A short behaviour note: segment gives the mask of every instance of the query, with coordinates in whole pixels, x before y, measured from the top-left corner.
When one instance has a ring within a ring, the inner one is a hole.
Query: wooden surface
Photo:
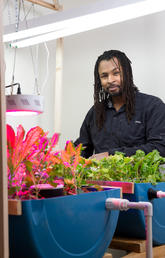
[[[54,4],[52,4],[46,1],[40,0],[25,0],[30,2],[31,2],[31,3],[39,5],[43,7],[51,9],[56,11],[60,11],[62,8],[63,7],[59,5],[58,2],[55,1]]]
[[[103,257],[104,258],[112,258],[112,254],[108,253],[105,253]]]
[[[109,153],[107,152],[101,152],[103,153],[93,154],[92,157],[91,155],[89,159],[93,159],[100,160],[104,158],[104,157],[108,157],[109,155]]]
[[[165,245],[161,246],[155,247],[153,249],[153,258],[165,258]],[[128,255],[121,257],[124,258],[146,258],[146,252],[140,253],[130,252],[132,253],[129,253]]]
[[[117,187],[122,189],[122,193],[130,193],[130,194],[134,193],[134,183],[130,182],[113,181],[103,181],[91,180],[87,180],[88,183],[96,184],[101,185],[116,187]]]
[[[12,200],[8,200],[8,211],[9,215],[22,215],[22,207],[21,200],[20,200],[10,199]]]
[[[7,164],[6,135],[6,108],[5,87],[4,78],[5,74],[4,53],[2,40],[3,28],[2,22],[3,12],[3,1],[1,1],[0,8],[0,258],[8,258],[9,256],[8,233],[8,202],[7,171]]]
[[[145,243],[146,241],[144,240],[134,239],[118,237],[114,237],[112,240],[110,245],[109,248],[118,249],[120,249],[128,251],[132,251],[137,253],[138,251],[138,253],[145,252],[146,248],[145,250]]]
[[[146,253],[145,240],[138,239],[134,239],[118,237],[114,237],[112,240],[110,245],[109,248],[115,249],[129,251],[127,252],[131,251],[130,253],[122,257],[123,258],[146,258]],[[161,246],[153,247],[153,258],[165,258],[165,245],[163,245]]]

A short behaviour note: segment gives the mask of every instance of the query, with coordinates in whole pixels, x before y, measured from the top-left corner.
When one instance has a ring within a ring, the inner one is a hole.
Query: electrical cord
[[[37,68],[35,64],[36,63],[34,60],[33,54],[32,47],[29,47],[31,57],[33,69],[34,75],[34,92],[35,90],[37,94],[40,95],[40,93],[38,84],[38,80],[37,76],[38,78]],[[27,14],[25,14],[25,9],[24,0],[22,0],[22,3],[24,15],[24,19],[26,24],[26,28],[28,28],[27,18]],[[37,59],[38,57],[38,49],[36,50],[37,54]],[[34,9],[34,4],[32,4],[32,5]]]
[[[49,59],[50,53],[49,55],[49,50],[46,43],[44,41],[44,45],[47,53],[46,68],[46,74],[45,79],[41,88],[41,92],[43,93],[45,87],[48,79],[49,73]]]

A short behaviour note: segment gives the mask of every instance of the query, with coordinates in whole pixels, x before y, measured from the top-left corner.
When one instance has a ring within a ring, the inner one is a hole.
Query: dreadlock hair
[[[108,50],[110,51],[106,51],[101,55],[99,56],[96,62],[94,70],[94,105],[96,113],[96,123],[98,128],[100,129],[103,127],[105,120],[105,112],[108,95],[108,93],[105,93],[102,88],[100,79],[98,71],[99,65],[102,60],[107,60],[113,59],[116,57],[119,63],[119,71],[121,66],[123,72],[122,83],[122,94],[125,101],[126,107],[126,116],[128,120],[128,122],[131,120],[134,113],[135,107],[135,92],[139,89],[134,85],[133,78],[132,70],[131,66],[131,62],[128,58],[123,52],[116,50]]]

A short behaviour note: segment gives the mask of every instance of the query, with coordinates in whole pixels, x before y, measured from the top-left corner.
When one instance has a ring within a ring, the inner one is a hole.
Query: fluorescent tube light
[[[74,26],[78,21],[78,23],[87,18],[91,15],[104,11],[115,8],[130,4],[133,4],[137,2],[145,1],[147,0],[110,0],[112,1],[106,0],[100,0],[93,4],[89,4],[80,8],[76,8],[70,9],[66,11],[58,12],[44,16],[43,16],[30,20],[27,21],[28,25],[28,29],[27,26],[26,21],[20,22],[19,23],[19,31],[15,33],[15,24],[9,25],[4,27],[4,32],[3,41],[6,42],[17,40],[34,36],[59,30]]]
[[[99,1],[100,9],[98,4],[94,7],[87,11],[84,11],[84,15],[80,15],[80,10],[78,15],[78,11],[73,18],[68,19],[64,19],[64,21],[60,21],[60,25],[58,28],[59,23],[51,23],[40,27],[40,34],[43,34],[38,36],[25,39],[11,44],[12,47],[19,47],[17,48],[33,45],[62,37],[63,37],[90,30],[121,22],[132,19],[151,14],[165,10],[165,0],[151,0],[129,1],[111,1],[108,0],[104,1]],[[47,26],[47,30],[45,34],[45,31],[46,25]],[[92,14],[88,11],[93,11]],[[53,27],[54,25],[54,30],[52,33]]]

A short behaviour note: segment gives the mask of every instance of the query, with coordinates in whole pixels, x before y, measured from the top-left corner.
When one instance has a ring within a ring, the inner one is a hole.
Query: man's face
[[[101,84],[103,88],[105,91],[106,92],[110,94],[110,96],[121,96],[122,94],[122,69],[117,58],[115,56],[113,59],[107,60],[103,60],[100,62],[98,71],[99,73]]]

